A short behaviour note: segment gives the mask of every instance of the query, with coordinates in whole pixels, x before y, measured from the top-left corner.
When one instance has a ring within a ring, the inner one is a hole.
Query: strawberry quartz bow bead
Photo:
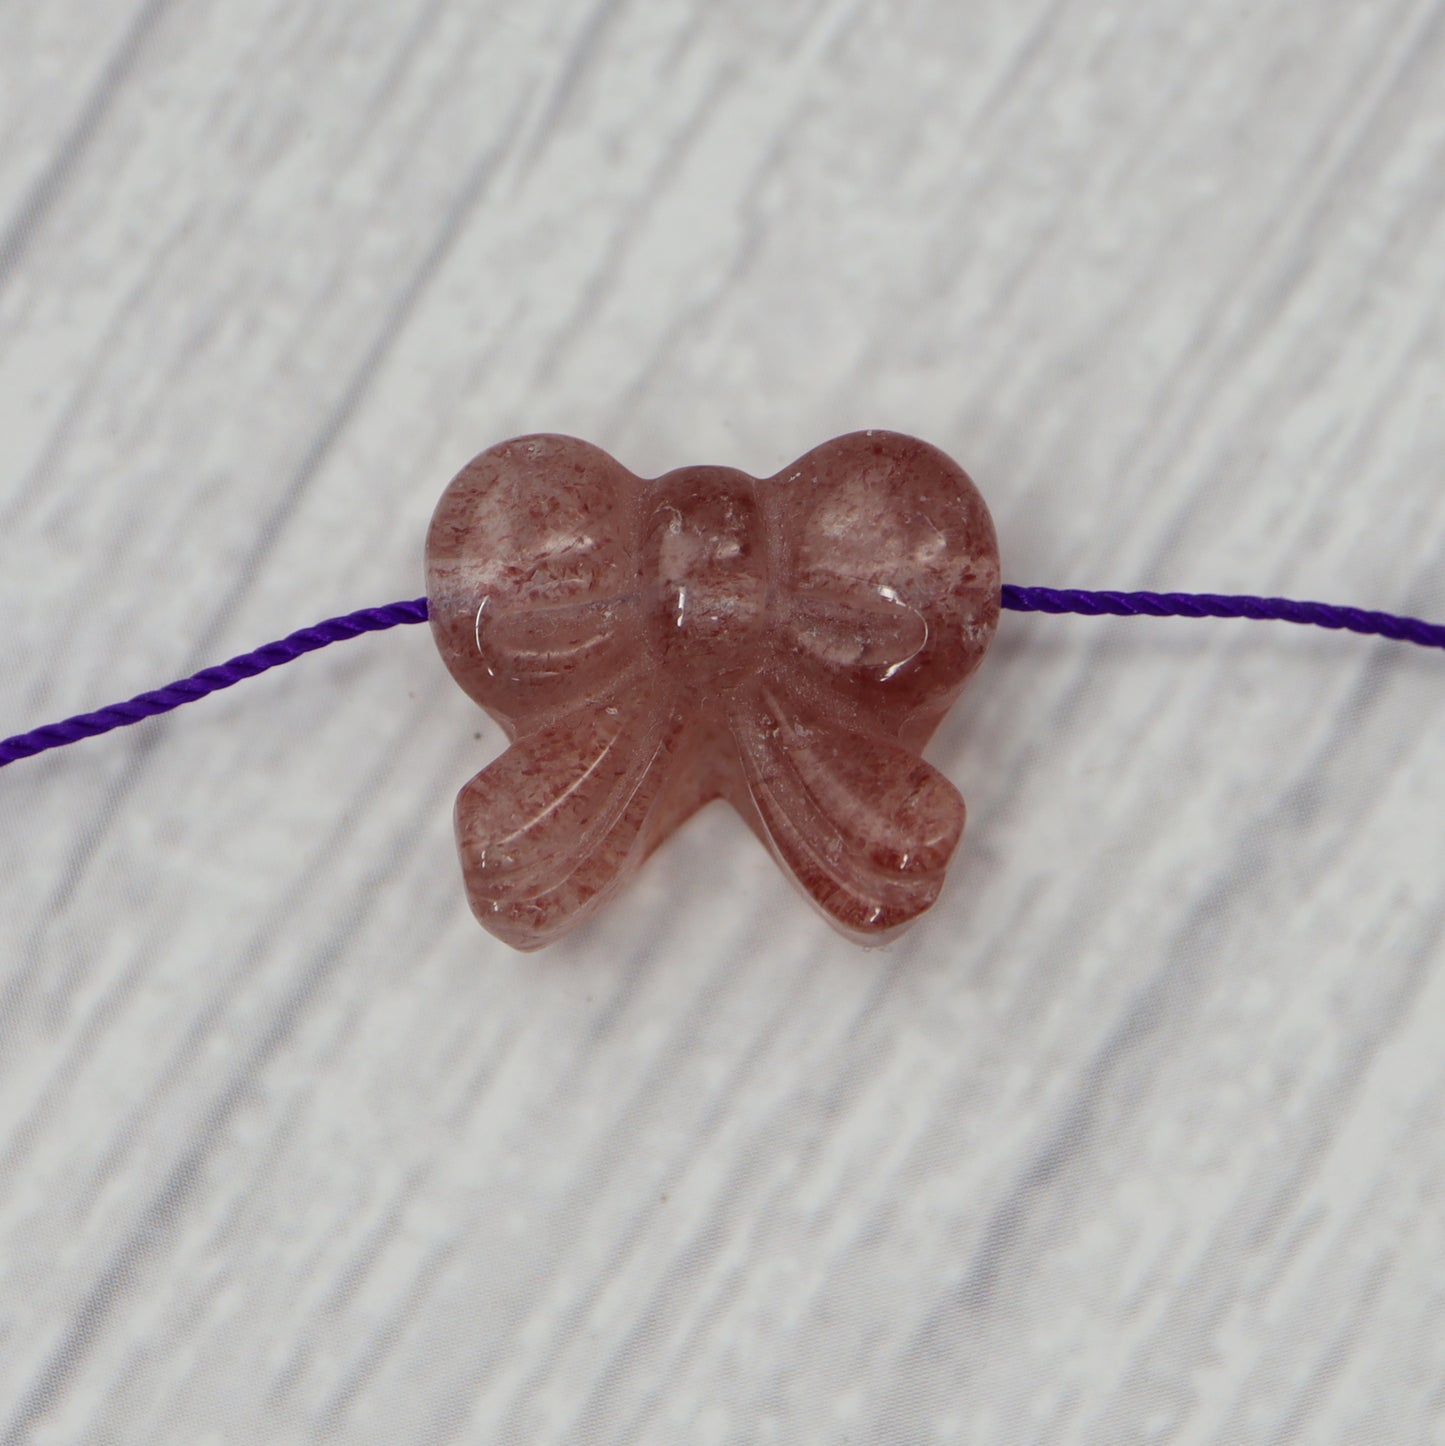
[[[461,687],[505,728],[511,746],[460,791],[454,816],[466,891],[479,922],[509,945],[532,950],[554,940],[606,903],[661,841],[708,800],[726,798],[826,919],[862,943],[882,942],[934,903],[964,824],[963,798],[918,752],[983,656],[999,618],[1000,574],[995,530],[983,500],[963,470],[929,444],[890,432],[858,432],[827,442],[766,480],[719,466],[688,466],[655,479],[639,479],[594,445],[562,435],[523,436],[481,453],[445,489],[429,529],[426,557],[430,622],[443,659]]]

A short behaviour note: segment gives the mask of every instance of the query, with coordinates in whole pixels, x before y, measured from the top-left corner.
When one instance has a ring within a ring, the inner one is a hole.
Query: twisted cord
[[[116,704],[0,740],[0,767],[162,714],[327,646],[364,634],[428,620],[427,599],[417,598],[331,618],[163,687]],[[1286,621],[1379,636],[1398,641],[1445,649],[1445,626],[1413,618],[1315,602],[1244,595],[1095,591],[1004,585],[1001,606],[1015,611],[1123,616],[1238,618]]]
[[[1005,585],[1002,590],[1002,607],[1018,611],[1092,615],[1212,618],[1240,618],[1283,621],[1351,631],[1429,647],[1445,648],[1445,626],[1417,619],[1351,607],[1274,597],[1181,593],[1093,591]]]
[[[428,617],[426,598],[418,598],[331,618],[168,685],[93,712],[79,715],[0,741],[0,766],[130,725],[170,711],[334,643],[403,624],[423,623]]]

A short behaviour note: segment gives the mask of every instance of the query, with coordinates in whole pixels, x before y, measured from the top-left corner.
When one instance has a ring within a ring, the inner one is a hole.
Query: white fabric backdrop
[[[338,647],[171,716],[0,773],[0,1443],[1445,1441],[1445,655],[1279,625],[1006,617],[993,652],[929,753],[969,799],[970,831],[938,908],[894,948],[869,954],[831,935],[721,807],[695,819],[596,924],[541,956],[519,957],[482,934],[464,908],[449,829],[452,795],[500,746],[415,627]],[[471,453],[522,430],[574,431],[646,474],[701,460],[767,473],[831,434],[870,424],[920,433],[960,459],[990,498],[1011,582],[1276,592],[1445,617],[1445,6],[1423,3],[1021,0],[695,4],[635,0],[55,1],[0,6],[0,734],[130,695],[332,613],[419,594],[422,531],[442,485]]]

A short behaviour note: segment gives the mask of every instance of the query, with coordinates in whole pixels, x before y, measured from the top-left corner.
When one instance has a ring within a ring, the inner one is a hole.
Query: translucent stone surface
[[[468,898],[477,918],[498,937],[523,950],[548,944],[602,905],[665,837],[704,803],[722,797],[735,807],[810,901],[838,928],[863,942],[883,941],[933,904],[965,823],[957,790],[918,753],[982,656],[998,621],[1000,577],[995,531],[983,500],[961,468],[928,444],[892,432],[857,432],[826,443],[766,480],[712,465],[683,468],[651,481],[638,478],[592,444],[556,434],[518,438],[481,453],[451,482],[436,509],[426,545],[431,628],[445,662],[463,689],[504,726],[512,745],[460,791],[455,823]]]

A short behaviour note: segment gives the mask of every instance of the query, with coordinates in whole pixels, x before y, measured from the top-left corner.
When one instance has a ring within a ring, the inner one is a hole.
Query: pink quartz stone
[[[963,470],[933,447],[910,437],[874,430],[835,438],[763,481],[724,467],[694,465],[645,481],[590,444],[558,434],[524,437],[495,446],[470,462],[445,490],[429,528],[426,562],[431,627],[444,660],[461,687],[504,727],[512,745],[459,792],[454,819],[469,903],[482,925],[513,946],[529,950],[553,941],[608,901],[661,841],[708,800],[726,798],[830,923],[861,942],[882,942],[934,903],[964,824],[964,800],[918,753],[984,654],[999,617],[1000,575],[995,531],[983,500]]]

